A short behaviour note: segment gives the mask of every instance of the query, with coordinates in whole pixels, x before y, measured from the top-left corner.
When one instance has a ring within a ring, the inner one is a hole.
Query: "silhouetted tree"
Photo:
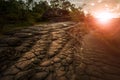
[[[65,10],[69,10],[73,4],[71,4],[71,2],[67,0],[51,0],[50,3],[52,8],[57,8]]]
[[[40,21],[43,15],[50,7],[47,1],[41,1],[38,3],[36,2],[34,7],[33,8],[33,14],[36,19],[36,21]]]
[[[70,13],[72,13],[72,17],[76,16],[77,19],[79,15],[81,19],[83,15],[84,17],[84,14],[82,10],[78,8],[74,7],[76,6],[69,1],[67,0],[50,0],[50,6],[47,1],[43,1],[41,0],[38,2],[33,1],[35,0],[0,0],[0,29],[2,29],[4,25],[10,24],[23,23],[24,22],[28,23],[32,23],[32,24],[37,21],[37,22],[42,20],[40,19],[43,19],[43,15],[44,16],[47,16],[45,17],[44,18],[44,20],[48,18],[47,17],[48,16],[44,14],[50,14],[50,16],[55,17],[53,16],[57,17],[57,16],[65,18],[63,17],[68,16],[69,16]]]

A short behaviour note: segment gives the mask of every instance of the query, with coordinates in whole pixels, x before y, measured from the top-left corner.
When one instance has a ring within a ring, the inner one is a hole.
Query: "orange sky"
[[[91,12],[89,13],[95,14],[97,12],[104,11],[108,11],[113,13],[118,16],[120,15],[120,0],[68,0],[70,1],[77,5],[78,6],[80,6],[85,3],[86,5],[84,8],[84,10],[87,12]]]

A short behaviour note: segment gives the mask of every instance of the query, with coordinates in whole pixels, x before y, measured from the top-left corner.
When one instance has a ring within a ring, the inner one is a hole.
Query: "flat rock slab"
[[[14,37],[7,37],[9,38],[4,38],[0,39],[0,44],[2,44],[5,45],[3,44],[8,44],[10,46],[17,46],[21,44],[21,42],[20,38]],[[1,46],[2,46],[3,45],[1,45]]]
[[[33,34],[31,33],[15,33],[14,36],[21,38],[27,38],[33,36]]]

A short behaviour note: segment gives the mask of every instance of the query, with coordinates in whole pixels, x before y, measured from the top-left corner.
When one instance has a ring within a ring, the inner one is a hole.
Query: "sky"
[[[82,4],[86,4],[86,6],[84,6],[84,11],[87,12],[94,14],[93,15],[97,13],[98,12],[107,11],[115,14],[116,16],[120,16],[120,0],[68,0],[70,1],[78,6],[81,6]]]
[[[111,13],[115,14],[115,17],[120,17],[120,0],[67,0],[70,1],[77,6],[81,6],[81,5],[85,4],[87,5],[83,7],[83,9],[85,13],[89,13],[93,14],[93,15],[103,11],[107,11]],[[40,0],[36,0],[34,1],[38,1]],[[49,1],[51,0],[47,0],[45,1]],[[46,0],[42,0],[44,1]]]

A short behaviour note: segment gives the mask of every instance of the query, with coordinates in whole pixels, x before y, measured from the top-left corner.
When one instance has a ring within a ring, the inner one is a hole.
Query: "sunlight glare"
[[[101,23],[105,23],[110,21],[110,19],[112,19],[114,17],[112,13],[108,12],[100,12],[102,13],[98,13],[95,15],[95,19],[96,17]]]

